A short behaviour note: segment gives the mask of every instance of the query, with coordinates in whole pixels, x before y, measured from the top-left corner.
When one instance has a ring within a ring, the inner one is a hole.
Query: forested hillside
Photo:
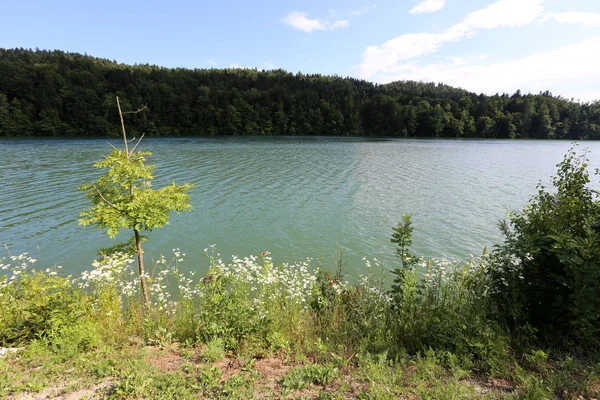
[[[357,79],[287,72],[283,70],[261,71],[246,69],[171,69],[150,65],[123,65],[116,62],[74,53],[19,49],[0,49],[0,136],[106,136],[119,134],[115,95],[120,97],[127,111],[147,104],[148,111],[131,116],[127,126],[134,135],[145,131],[149,136],[212,135],[313,135],[419,137],[539,138],[574,139],[600,139],[600,102],[582,104],[544,92],[538,95],[524,94],[484,96],[441,84],[404,81],[380,85]]]

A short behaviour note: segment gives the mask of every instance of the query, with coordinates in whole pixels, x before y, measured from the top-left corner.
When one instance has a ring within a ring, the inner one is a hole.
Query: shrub
[[[554,190],[550,191],[538,184],[538,192],[522,212],[511,214],[508,222],[501,223],[501,227],[505,235],[505,242],[495,250],[491,275],[497,315],[513,336],[523,343],[528,339],[538,339],[552,345],[574,345],[590,349],[599,347],[600,320],[600,204],[597,191],[588,186],[590,179],[587,170],[587,151],[578,154],[574,146],[558,165],[558,173],[553,179]]]
[[[54,335],[57,331],[74,324],[90,310],[90,304],[82,293],[73,283],[69,277],[59,277],[55,269],[44,272],[28,271],[29,267],[37,261],[26,254],[12,256],[9,264],[0,264],[0,269],[12,271],[10,276],[0,276],[0,346],[10,346],[24,344],[32,339]]]

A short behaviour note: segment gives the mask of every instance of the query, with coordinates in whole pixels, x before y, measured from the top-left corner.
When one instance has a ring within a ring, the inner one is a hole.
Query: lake
[[[292,262],[310,257],[331,265],[337,244],[341,245],[353,276],[363,265],[362,257],[379,258],[389,268],[395,267],[394,246],[390,241],[392,229],[404,213],[412,213],[415,228],[413,251],[418,255],[441,257],[465,257],[468,253],[480,254],[483,248],[502,241],[496,224],[511,209],[521,209],[536,190],[537,181],[548,184],[570,143],[561,141],[439,140],[310,138],[304,137],[190,138],[145,139],[140,148],[154,153],[150,159],[156,166],[155,188],[169,182],[196,184],[191,192],[193,211],[172,217],[170,226],[153,231],[145,248],[148,261],[164,254],[169,258],[174,247],[186,253],[185,269],[204,272],[207,267],[206,247],[213,243],[225,261],[233,255],[246,256],[269,250],[275,262]],[[0,139],[0,244],[6,244],[13,255],[26,251],[39,259],[38,268],[61,264],[66,272],[76,274],[90,267],[98,249],[115,244],[98,229],[78,226],[78,214],[90,204],[77,186],[94,180],[98,173],[92,164],[111,151],[105,140],[44,140]],[[600,142],[584,142],[579,146],[591,148],[591,167],[600,167]],[[5,248],[0,255],[8,255]]]

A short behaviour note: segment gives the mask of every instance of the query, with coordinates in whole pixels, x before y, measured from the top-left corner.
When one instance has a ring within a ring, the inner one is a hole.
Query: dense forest
[[[0,136],[109,136],[119,134],[115,97],[120,96],[125,110],[134,110],[146,104],[148,111],[130,116],[128,124],[133,135],[143,132],[151,136],[230,135],[327,135],[350,136],[517,138],[570,139],[600,139],[600,102],[580,103],[544,92],[536,95],[520,93],[488,96],[441,84],[403,81],[380,85],[357,79],[287,72],[283,70],[260,71],[251,69],[172,69],[149,65],[126,65],[81,54],[56,51],[17,49],[0,49]]]

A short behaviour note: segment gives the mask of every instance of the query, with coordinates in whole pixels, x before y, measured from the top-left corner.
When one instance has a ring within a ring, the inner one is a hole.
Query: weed
[[[331,365],[326,365],[313,364],[303,367],[296,367],[289,371],[284,377],[282,381],[282,386],[291,389],[303,389],[312,384],[319,385],[326,385],[332,382],[339,375],[339,371]]]

